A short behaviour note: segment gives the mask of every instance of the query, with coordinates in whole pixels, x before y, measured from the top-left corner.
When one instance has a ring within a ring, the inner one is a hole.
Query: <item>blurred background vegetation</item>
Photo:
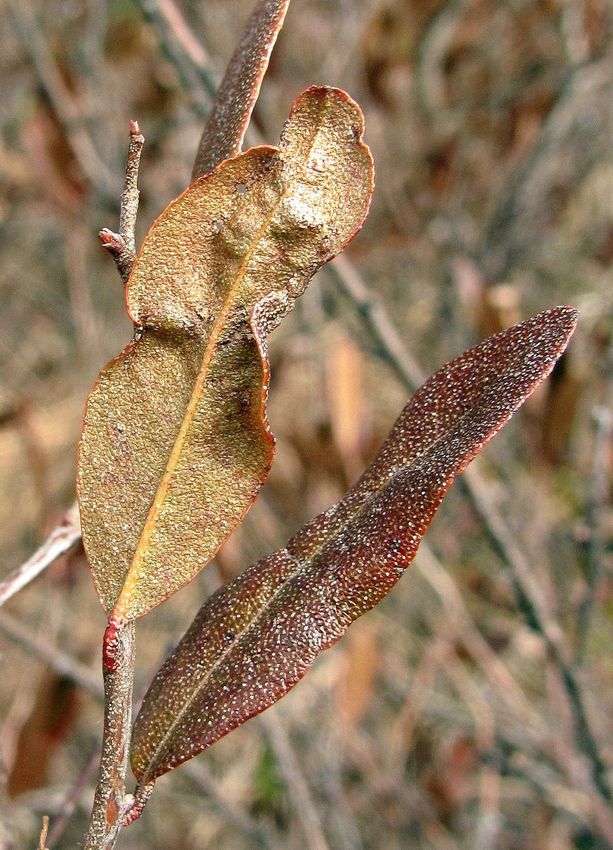
[[[375,199],[367,224],[346,253],[352,267],[322,271],[271,340],[273,376],[269,415],[279,443],[273,474],[247,519],[200,578],[137,624],[138,694],[210,591],[277,546],[305,521],[340,497],[375,452],[410,392],[406,368],[427,373],[487,334],[554,304],[572,303],[582,311],[578,333],[552,378],[475,463],[486,500],[503,518],[512,546],[502,546],[458,484],[447,498],[414,565],[384,604],[359,621],[283,701],[159,783],[143,819],[122,833],[118,846],[127,850],[310,848],[317,850],[600,850],[612,846],[613,820],[605,782],[613,757],[613,613],[611,492],[613,369],[613,6],[601,0],[293,0],[258,103],[249,142],[275,142],[295,94],[313,82],[341,86],[361,103],[378,174]],[[241,33],[252,0],[47,0],[6,0],[0,20],[0,488],[1,576],[26,559],[74,499],[75,452],[84,399],[100,367],[132,337],[116,269],[97,241],[99,228],[116,227],[130,117],[138,119],[146,139],[141,168],[140,239],[164,206],[186,186],[210,96]],[[35,847],[43,813],[51,816],[50,848],[75,848],[85,832],[93,791],[103,708],[95,692],[104,619],[81,551],[59,561],[0,611],[0,849]],[[516,557],[525,558],[547,621],[561,632],[563,665],[528,614]],[[94,686],[81,689],[70,678],[74,661],[89,668]],[[67,675],[56,670],[62,653],[69,656]]]

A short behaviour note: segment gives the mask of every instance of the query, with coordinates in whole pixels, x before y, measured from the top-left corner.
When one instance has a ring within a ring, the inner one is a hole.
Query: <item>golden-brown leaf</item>
[[[211,558],[251,505],[271,465],[274,441],[264,413],[269,376],[265,338],[305,288],[313,272],[342,249],[364,222],[372,191],[373,167],[369,150],[361,141],[363,122],[359,108],[343,91],[315,86],[298,96],[278,147],[253,148],[200,179],[164,210],[145,240],[127,286],[127,309],[137,328],[134,341],[102,371],[88,399],[79,456],[78,490],[85,546],[104,608],[128,619],[142,615],[189,581]]]

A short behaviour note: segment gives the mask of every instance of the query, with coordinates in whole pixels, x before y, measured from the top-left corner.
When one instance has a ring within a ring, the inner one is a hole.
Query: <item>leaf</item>
[[[8,779],[7,790],[9,797],[14,798],[21,794],[45,786],[48,781],[48,772],[59,746],[74,726],[79,712],[80,702],[78,690],[74,682],[67,677],[51,670],[45,670],[41,675],[37,686],[30,678],[30,688],[35,691],[34,700],[27,717],[15,737],[15,751]]]
[[[298,532],[283,549],[257,563],[206,601],[182,640],[155,677],[134,726],[131,765],[139,783],[137,797],[141,808],[156,778],[206,748],[252,716],[270,706],[296,684],[321,651],[331,646],[355,619],[377,604],[393,587],[414,556],[423,535],[452,480],[504,424],[550,370],[565,347],[576,323],[576,310],[560,306],[485,340],[442,368],[421,387],[405,407],[375,460],[347,496]]]
[[[105,611],[129,619],[139,617],[177,590],[205,566],[248,509],[270,469],[274,444],[265,413],[269,374],[265,337],[305,288],[314,271],[341,250],[363,224],[372,192],[373,170],[369,149],[360,141],[364,124],[358,106],[340,90],[314,87],[298,96],[278,147],[258,147],[222,164],[216,171],[197,181],[162,213],[146,237],[125,290],[128,312],[138,329],[133,342],[103,369],[88,399],[79,455],[78,487],[84,544]]]
[[[277,36],[283,24],[290,0],[259,0],[247,23],[244,33],[229,63],[212,105],[211,113],[203,130],[192,172],[192,181],[209,172],[224,160],[240,152],[243,140]]]

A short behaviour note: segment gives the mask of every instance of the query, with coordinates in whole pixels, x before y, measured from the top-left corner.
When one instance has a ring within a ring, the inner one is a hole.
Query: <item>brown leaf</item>
[[[378,455],[352,491],[339,503],[313,520],[292,538],[286,547],[259,562],[207,600],[181,642],[157,674],[145,698],[133,733],[132,768],[139,781],[138,797],[142,806],[154,779],[212,744],[241,723],[274,703],[299,681],[320,651],[331,646],[357,617],[369,610],[389,592],[412,559],[436,509],[452,481],[550,371],[568,341],[576,322],[576,310],[559,306],[488,339],[451,362],[429,379],[407,404]]]
[[[362,353],[358,346],[347,336],[341,333],[336,338],[326,362],[326,385],[330,420],[335,441],[339,450],[347,476],[352,483],[355,479],[363,465],[360,461],[360,452],[363,434],[365,416],[362,395]]]
[[[348,738],[352,737],[367,709],[374,690],[376,677],[379,669],[378,636],[377,631],[367,619],[348,632],[345,644],[345,652],[337,689],[337,702],[342,724],[343,734]]]
[[[47,783],[49,766],[59,746],[74,724],[79,708],[79,697],[74,683],[65,677],[51,671],[44,671],[38,685],[33,707],[17,738],[15,758],[12,765],[8,782],[8,795],[13,797],[30,790],[42,787]]]
[[[290,0],[258,0],[254,10],[248,21],[242,38],[231,59],[215,97],[211,112],[203,131],[192,172],[192,181],[209,172],[222,161],[240,152],[243,140],[277,36],[283,23]]]
[[[315,86],[297,98],[278,147],[257,147],[229,161],[196,182],[162,213],[145,240],[127,286],[127,309],[138,330],[134,340],[102,371],[88,399],[79,457],[78,489],[84,542],[102,603],[107,612],[130,619],[141,616],[186,583],[206,564],[250,507],[271,465],[274,441],[265,414],[269,375],[266,336],[304,290],[314,272],[343,248],[364,222],[372,192],[373,168],[369,150],[361,141],[363,122],[359,108],[343,91]]]

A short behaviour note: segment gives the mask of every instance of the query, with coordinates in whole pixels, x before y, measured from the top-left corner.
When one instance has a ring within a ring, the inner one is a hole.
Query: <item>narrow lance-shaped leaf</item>
[[[266,336],[303,291],[314,272],[343,248],[363,223],[372,193],[373,167],[369,150],[361,141],[363,123],[359,107],[342,91],[314,86],[297,98],[278,147],[253,148],[197,181],[164,211],[147,235],[125,291],[128,311],[138,329],[133,342],[102,371],[88,399],[79,456],[78,489],[84,542],[102,603],[109,614],[130,619],[141,616],[192,578],[209,560],[252,503],[271,465],[274,441],[265,414],[268,380]]]
[[[290,0],[258,0],[240,41],[229,63],[212,105],[211,113],[203,130],[192,172],[192,181],[212,170],[222,161],[240,152],[243,140],[277,36],[283,23]]]
[[[156,676],[146,696],[134,728],[131,762],[138,781],[136,817],[157,777],[205,749],[240,724],[274,703],[300,680],[319,652],[331,646],[355,619],[377,604],[392,588],[414,556],[423,535],[452,480],[504,424],[548,373],[565,347],[576,323],[576,310],[559,306],[485,340],[442,368],[421,387],[405,407],[375,460],[348,496],[300,530],[283,549],[257,563],[207,600],[182,640]]]

